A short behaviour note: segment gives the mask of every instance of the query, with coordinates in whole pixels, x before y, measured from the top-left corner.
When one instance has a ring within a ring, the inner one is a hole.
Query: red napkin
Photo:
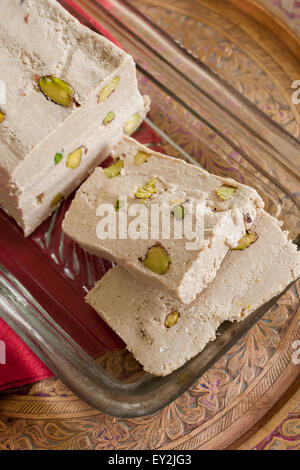
[[[51,372],[37,357],[30,349],[4,321],[0,318],[0,390],[8,389],[41,380],[52,376]],[[95,29],[110,39],[115,42],[111,35],[106,31],[96,22],[91,18],[72,0],[64,0],[59,2],[72,13],[77,12],[82,23],[87,24],[92,24]]]
[[[9,326],[6,325],[4,321],[0,318],[0,390],[8,389],[23,385],[44,379],[51,376],[51,372],[37,357]]]

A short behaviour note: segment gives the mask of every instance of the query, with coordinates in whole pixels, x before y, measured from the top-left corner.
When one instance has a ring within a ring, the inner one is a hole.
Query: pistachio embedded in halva
[[[115,113],[111,111],[112,112],[108,112],[103,121],[103,124],[106,126],[112,122],[115,118],[116,117]]]
[[[104,87],[100,92],[98,98],[98,103],[102,103],[112,95],[116,89],[120,81],[120,78],[118,77],[114,77],[109,84]]]
[[[239,240],[238,245],[232,250],[243,250],[248,247],[252,244],[255,243],[258,238],[258,235],[254,232],[248,232]]]
[[[170,314],[169,314],[166,316],[164,324],[165,324],[166,328],[170,328],[176,324],[177,323],[180,316],[180,314],[178,312],[174,311]]]
[[[139,114],[138,112],[131,116],[131,118],[125,123],[124,127],[124,131],[126,135],[130,135],[134,133],[137,129],[139,126],[141,122],[141,118],[140,113]]]
[[[52,200],[50,206],[52,208],[56,207],[58,205],[62,202],[64,198],[62,194],[60,193],[58,193]]]
[[[145,200],[151,198],[153,194],[157,193],[156,184],[156,180],[154,179],[149,180],[144,186],[139,186],[137,189],[135,193],[135,198]]]
[[[67,158],[66,166],[71,169],[75,169],[79,167],[80,166],[83,154],[83,148],[81,147],[79,147],[70,154],[69,155]]]
[[[172,207],[171,211],[174,215],[174,216],[177,220],[181,220],[183,219],[185,214],[185,210],[183,206],[181,205],[176,205]]]
[[[134,157],[134,161],[136,165],[139,165],[146,162],[151,155],[145,152],[140,151],[136,153]]]
[[[122,168],[123,170],[124,164],[123,160],[119,159],[117,159],[113,164],[108,167],[104,169],[104,173],[105,173],[107,177],[112,178],[116,177],[116,176],[120,175]]]
[[[222,185],[216,189],[216,193],[219,198],[224,201],[226,201],[232,198],[236,192],[238,190],[235,187],[226,185]]]
[[[149,249],[145,259],[144,259],[143,263],[145,267],[158,274],[164,274],[168,272],[171,266],[171,261],[169,253],[165,249],[165,248],[160,245],[155,245]]]
[[[67,83],[57,77],[51,76],[40,77],[39,84],[40,88],[43,94],[50,100],[57,104],[65,107],[69,107],[73,104],[74,100],[74,94],[72,89]]]

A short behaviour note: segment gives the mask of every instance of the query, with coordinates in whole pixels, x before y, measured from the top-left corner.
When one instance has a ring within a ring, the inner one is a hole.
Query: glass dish
[[[0,216],[0,315],[20,336],[54,373],[77,395],[92,406],[108,414],[121,417],[135,417],[154,413],[178,397],[237,341],[271,306],[277,299],[268,302],[241,323],[223,323],[216,340],[208,345],[200,354],[174,373],[164,378],[158,378],[145,373],[129,354],[125,353],[123,343],[84,301],[85,294],[111,265],[106,261],[88,255],[61,233],[61,222],[72,197],[67,202],[29,238],[25,239],[16,224],[1,211]],[[257,189],[264,199],[268,211],[282,220],[285,228],[296,238],[300,231],[300,143],[266,116],[142,15],[124,1],[112,0],[60,0],[62,4],[83,23],[95,30],[99,30],[99,23],[136,59],[141,91],[151,96],[152,106],[150,114],[136,135],[137,139],[155,148],[194,163],[223,176],[230,176]]]

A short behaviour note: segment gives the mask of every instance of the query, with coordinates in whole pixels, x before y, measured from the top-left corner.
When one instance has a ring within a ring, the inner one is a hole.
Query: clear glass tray
[[[164,378],[157,378],[145,373],[129,354],[125,352],[123,343],[84,301],[85,294],[111,265],[107,262],[89,255],[63,236],[60,228],[63,217],[72,197],[29,238],[25,240],[16,224],[1,211],[0,218],[0,315],[20,336],[55,374],[77,395],[92,406],[111,415],[123,417],[134,417],[153,413],[169,403],[182,393],[234,344],[270,307],[277,299],[268,302],[241,323],[226,323],[221,326],[217,339],[179,370]],[[95,30],[103,27],[136,59],[141,91],[152,98],[152,108],[150,114],[135,137],[143,143],[201,166],[214,173],[232,177],[257,189],[264,199],[268,211],[282,220],[285,228],[296,238],[300,231],[300,143],[265,115],[126,2],[115,0],[61,0],[62,4],[83,23]]]

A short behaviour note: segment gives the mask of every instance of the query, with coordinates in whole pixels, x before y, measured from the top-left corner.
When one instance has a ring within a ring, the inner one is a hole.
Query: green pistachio
[[[40,78],[39,83],[40,88],[44,95],[49,99],[55,103],[65,107],[70,107],[74,101],[73,96],[74,94],[72,89],[67,83],[56,77],[50,76],[47,76]]]

